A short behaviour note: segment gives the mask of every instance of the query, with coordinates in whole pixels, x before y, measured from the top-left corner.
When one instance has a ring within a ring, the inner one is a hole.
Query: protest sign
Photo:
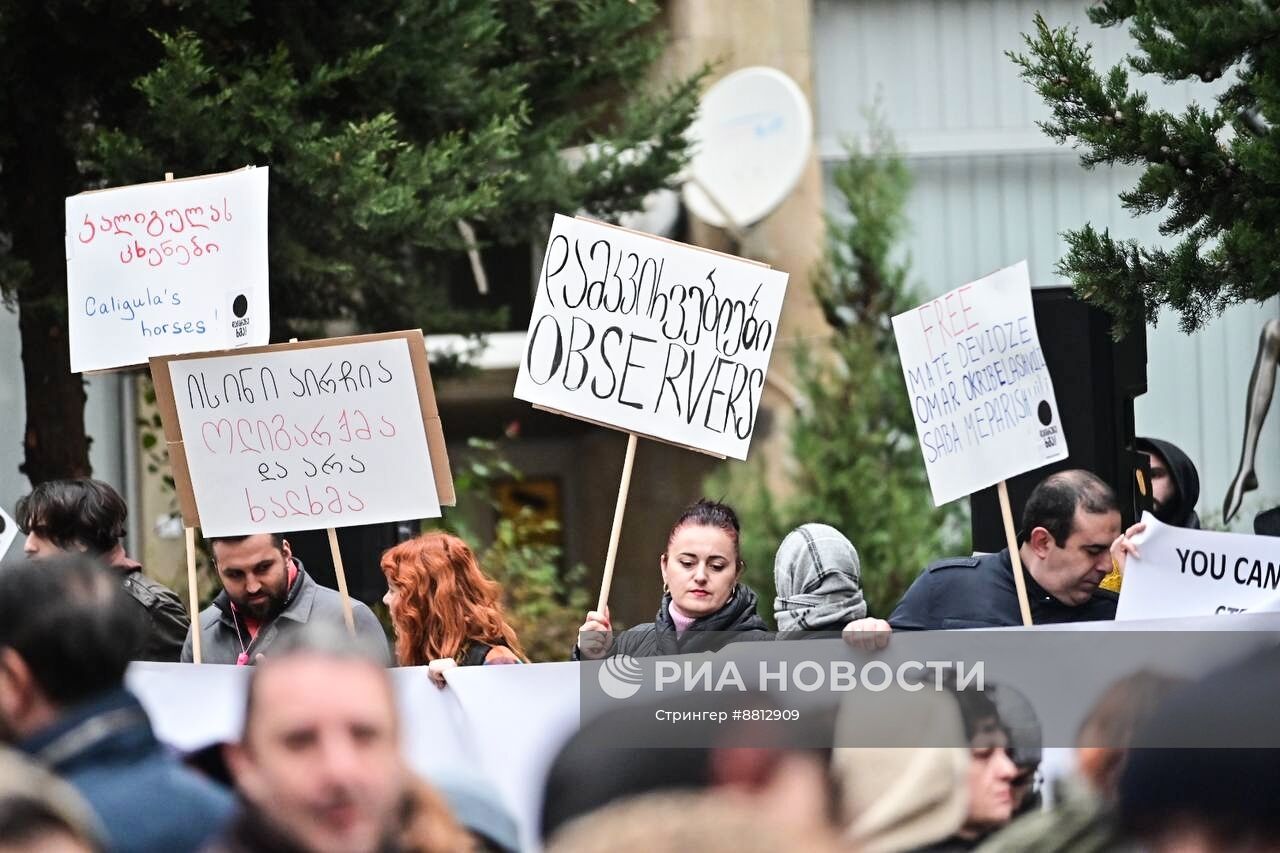
[[[903,369],[935,505],[940,505],[1069,456],[1051,380],[1040,346],[1033,313],[1027,265],[1025,261],[961,287],[892,319]]]
[[[152,358],[151,367],[184,521],[211,537],[349,526],[439,516],[441,504],[453,504],[453,487],[421,331],[411,331],[283,344],[235,351]]]
[[[66,199],[66,246],[71,370],[77,373],[145,364],[151,356],[205,351],[266,344],[269,333],[267,234],[268,169],[250,168],[228,173],[83,193]]]
[[[0,559],[3,559],[12,543],[19,533],[19,529],[14,519],[0,507]]]
[[[1145,512],[1142,519],[1148,528],[1133,538],[1141,556],[1130,555],[1126,563],[1116,620],[1131,620],[1271,611],[1280,592],[1280,540],[1270,537],[1187,529],[1164,524]]]
[[[515,388],[515,397],[563,414],[722,457],[746,458],[768,367],[788,277],[761,264],[592,221],[556,215],[537,287],[528,337]]]

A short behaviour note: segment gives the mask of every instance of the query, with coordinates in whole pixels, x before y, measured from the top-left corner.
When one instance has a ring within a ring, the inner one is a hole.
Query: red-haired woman
[[[471,548],[458,537],[434,531],[399,544],[384,553],[380,564],[389,585],[383,600],[389,609],[396,637],[395,650],[400,666],[428,665],[431,678],[438,686],[444,687],[444,670],[457,666],[520,663],[526,659],[518,639],[504,615],[500,601],[501,586],[483,573]]]

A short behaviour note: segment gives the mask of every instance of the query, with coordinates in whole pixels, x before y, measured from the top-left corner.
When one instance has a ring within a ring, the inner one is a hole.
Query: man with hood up
[[[1150,487],[1154,505],[1153,515],[1163,523],[1184,528],[1199,529],[1201,524],[1195,509],[1200,489],[1198,474],[1195,465],[1178,446],[1160,439],[1140,437],[1135,440],[1135,448],[1149,457],[1151,480]]]

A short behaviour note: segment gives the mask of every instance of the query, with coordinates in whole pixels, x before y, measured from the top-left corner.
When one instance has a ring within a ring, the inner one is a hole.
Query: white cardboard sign
[[[152,356],[227,349],[268,343],[269,327],[267,236],[268,169],[250,168],[230,173],[84,193],[66,199],[66,239],[71,369],[76,373],[144,364]]]
[[[1280,592],[1280,538],[1187,529],[1163,524],[1146,512],[1142,520],[1148,528],[1133,539],[1141,556],[1127,558],[1116,620],[1130,620],[1254,612],[1274,612]]]
[[[956,289],[893,318],[894,331],[935,505],[943,504],[1068,456],[1054,391],[1039,342],[1033,313],[1027,265],[1024,261]]]
[[[3,559],[19,532],[19,529],[14,519],[2,508],[0,508],[0,559]]]
[[[415,372],[407,338],[393,334],[345,343],[312,342],[231,354],[167,359],[168,378],[182,438],[181,445],[200,525],[206,537],[347,526],[440,516],[440,503],[420,398],[426,391]]]
[[[515,388],[515,397],[561,413],[719,456],[746,459],[789,275],[750,261],[595,222],[556,215],[539,279],[527,341]]]

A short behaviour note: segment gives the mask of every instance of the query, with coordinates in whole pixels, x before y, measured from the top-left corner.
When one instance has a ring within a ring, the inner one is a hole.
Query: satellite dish
[[[801,89],[789,76],[774,68],[760,66],[738,70],[715,83],[702,98],[699,115],[688,131],[695,150],[682,191],[685,204],[696,217],[716,227],[745,227],[760,221],[775,209],[797,185],[807,163],[812,142],[813,123],[808,101]]]

